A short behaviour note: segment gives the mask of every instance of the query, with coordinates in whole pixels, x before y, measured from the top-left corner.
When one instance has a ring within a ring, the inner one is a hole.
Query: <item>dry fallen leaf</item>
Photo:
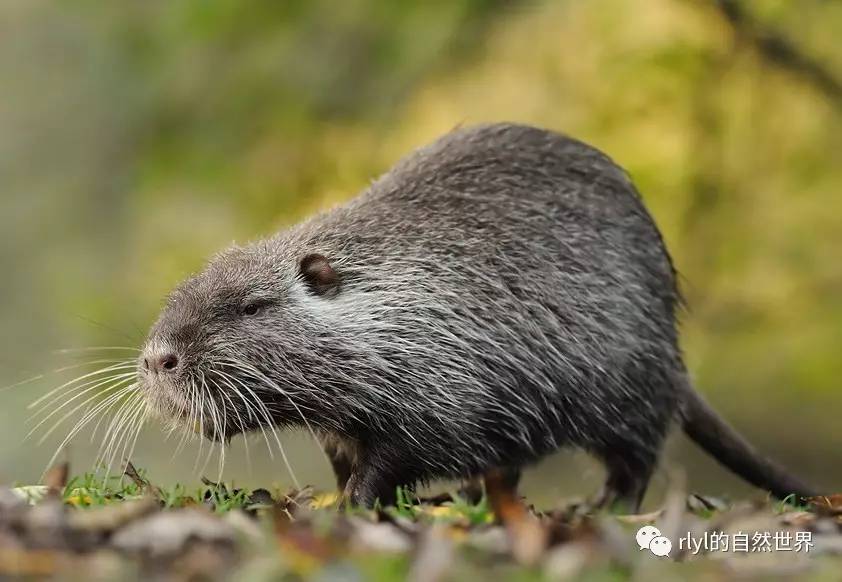
[[[130,460],[127,459],[124,474],[136,484],[140,488],[143,493],[158,498],[162,497],[160,489],[152,484],[146,479],[143,478],[138,472]]]
[[[842,493],[829,495],[810,497],[807,500],[811,507],[822,513],[838,515],[842,514]]]
[[[33,550],[1,547],[0,552],[0,575],[4,580],[6,576],[17,578],[25,578],[34,577],[38,578],[54,576],[57,571],[63,554],[50,550]]]
[[[341,547],[329,532],[325,534],[316,532],[309,520],[300,518],[294,519],[290,516],[294,513],[301,514],[301,509],[294,500],[292,503],[276,504],[272,511],[275,536],[276,542],[285,563],[298,575],[306,578],[310,576],[328,562],[333,560],[344,553]],[[291,501],[288,495],[287,502]]]
[[[320,509],[336,505],[340,499],[339,493],[335,491],[323,493],[313,496],[310,506],[311,509]]]
[[[197,509],[190,508],[174,510],[163,511],[133,522],[117,531],[112,537],[112,545],[118,549],[132,553],[140,553],[157,557],[178,555],[190,542],[203,542],[233,546],[236,532],[230,524],[216,515]]]
[[[69,472],[69,463],[63,462],[48,469],[44,476],[43,483],[48,488],[48,492],[53,495],[60,495],[67,483]]]
[[[315,497],[312,486],[305,486],[300,489],[292,489],[286,494],[274,505],[275,509],[286,515],[286,518],[291,520],[297,514],[310,511],[313,507]],[[276,520],[278,519],[278,515],[276,511]]]
[[[114,531],[147,515],[160,508],[160,504],[155,498],[145,497],[137,500],[126,501],[122,503],[80,511],[69,512],[67,518],[69,526],[76,531]]]

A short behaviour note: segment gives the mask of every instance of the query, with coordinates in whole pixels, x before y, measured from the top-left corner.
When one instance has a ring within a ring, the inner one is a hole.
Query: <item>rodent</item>
[[[228,249],[172,292],[140,356],[139,377],[150,407],[166,418],[196,424],[201,409],[206,437],[220,440],[267,425],[311,427],[324,438],[347,502],[369,506],[394,500],[395,487],[444,478],[472,478],[503,469],[515,484],[521,468],[563,447],[583,448],[604,462],[608,475],[599,502],[639,507],[671,424],[676,422],[713,457],[749,482],[779,497],[814,495],[813,489],[763,458],[705,403],[691,386],[679,346],[676,315],[682,305],[675,270],[658,229],[626,173],[601,152],[569,137],[529,126],[501,123],[457,129],[408,155],[355,199],[262,241]]]

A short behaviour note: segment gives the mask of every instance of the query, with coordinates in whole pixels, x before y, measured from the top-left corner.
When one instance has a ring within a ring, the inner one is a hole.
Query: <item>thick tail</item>
[[[793,495],[797,496],[799,502],[808,497],[819,495],[814,489],[764,457],[753,448],[749,443],[721,418],[688,383],[684,395],[681,416],[684,431],[690,438],[723,465],[756,487],[767,490],[780,500]]]

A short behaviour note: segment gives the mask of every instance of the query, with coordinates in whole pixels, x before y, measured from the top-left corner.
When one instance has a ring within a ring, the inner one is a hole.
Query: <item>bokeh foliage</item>
[[[840,482],[837,396],[842,367],[838,353],[842,340],[842,104],[813,77],[765,52],[756,39],[783,38],[831,74],[842,75],[842,3],[817,0],[756,0],[737,3],[751,19],[748,29],[734,28],[716,0],[591,0],[399,2],[386,0],[242,2],[236,0],[117,3],[10,0],[0,8],[0,178],[3,190],[0,223],[0,381],[6,384],[46,368],[52,347],[140,343],[166,292],[210,254],[233,241],[254,238],[349,197],[408,150],[460,124],[491,120],[523,121],[563,131],[598,146],[629,170],[662,228],[682,276],[690,310],[684,317],[685,346],[695,379],[721,411],[763,447],[823,483]],[[0,393],[0,479],[32,479],[51,451],[19,447],[24,404],[49,383]],[[689,461],[700,473],[710,465],[694,456]]]

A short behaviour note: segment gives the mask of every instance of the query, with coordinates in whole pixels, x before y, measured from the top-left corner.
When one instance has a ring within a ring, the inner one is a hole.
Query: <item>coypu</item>
[[[234,434],[277,426],[305,426],[317,432],[328,450],[346,500],[361,505],[393,501],[395,487],[442,478],[471,478],[502,469],[514,486],[521,468],[563,447],[578,447],[598,457],[608,470],[600,502],[639,506],[673,420],[724,466],[779,497],[812,495],[811,489],[761,457],[703,401],[691,387],[678,343],[676,313],[681,303],[673,265],[660,234],[628,176],[604,154],[583,143],[549,131],[515,124],[492,124],[456,130],[407,156],[357,198],[267,239],[226,250],[172,293],[139,358],[139,382],[150,407],[163,417],[193,424],[201,417],[206,437],[224,442]]]

